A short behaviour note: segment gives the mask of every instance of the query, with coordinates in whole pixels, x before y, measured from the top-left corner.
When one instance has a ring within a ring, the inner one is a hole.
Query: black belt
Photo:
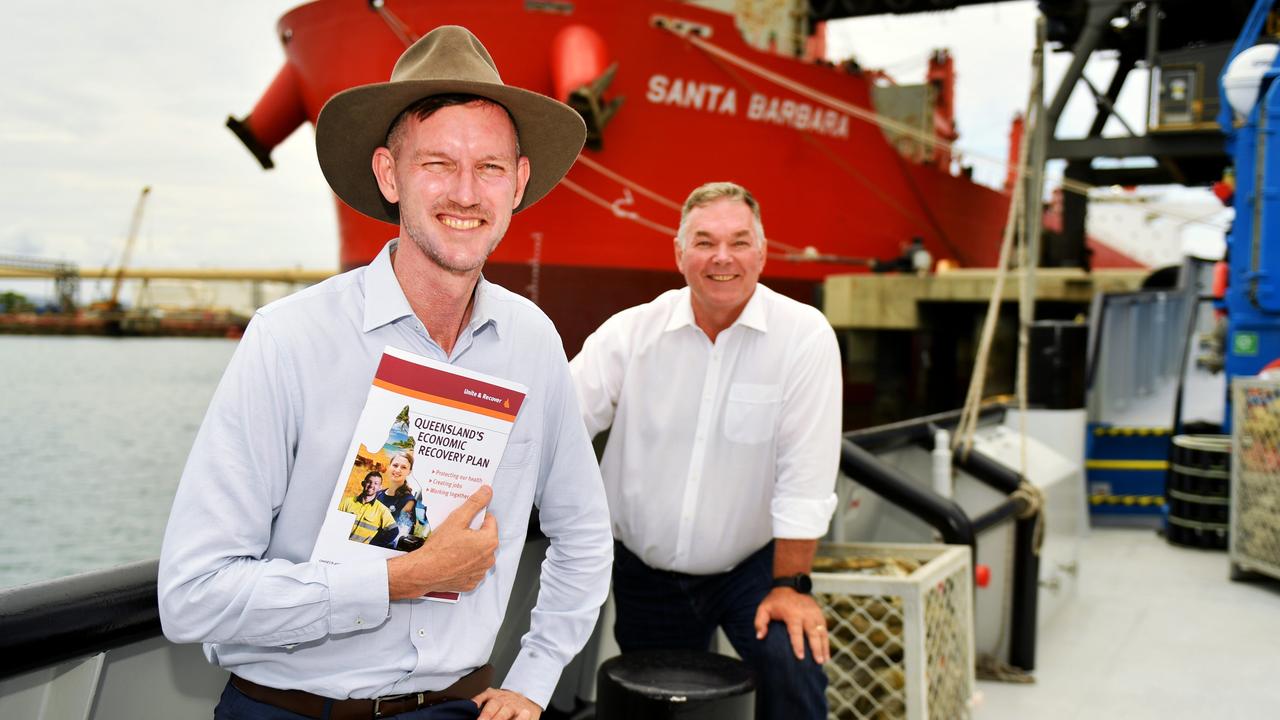
[[[478,668],[443,690],[407,694],[370,699],[333,699],[299,690],[282,690],[257,684],[233,674],[230,681],[235,688],[252,699],[317,720],[324,717],[327,705],[330,720],[364,720],[387,717],[446,702],[470,699],[490,688],[494,672],[493,667],[487,664]]]

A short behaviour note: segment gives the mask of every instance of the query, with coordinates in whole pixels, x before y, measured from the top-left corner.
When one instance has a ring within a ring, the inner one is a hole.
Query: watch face
[[[812,581],[809,575],[801,573],[791,576],[787,576],[775,578],[773,582],[773,587],[789,587],[802,594],[809,594],[812,589]]]
[[[795,578],[795,588],[799,593],[809,594],[812,589],[812,581],[810,576],[806,574],[798,574]]]

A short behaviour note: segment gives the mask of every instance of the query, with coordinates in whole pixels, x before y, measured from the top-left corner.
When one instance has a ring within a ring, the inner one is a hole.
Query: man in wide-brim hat
[[[175,641],[204,642],[210,659],[233,673],[219,706],[226,717],[330,717],[537,718],[564,666],[585,644],[607,591],[613,544],[599,471],[582,424],[559,337],[548,319],[528,300],[485,281],[480,270],[512,218],[551,190],[572,165],[585,139],[584,123],[573,110],[547,97],[503,84],[487,50],[461,27],[440,27],[419,40],[398,60],[389,82],[353,88],[333,97],[318,116],[316,139],[320,166],[337,197],[362,213],[398,225],[399,231],[369,266],[345,273],[260,310],[250,325],[210,406],[178,490],[162,552],[158,593],[165,634]],[[387,345],[528,387],[491,485],[476,492],[436,527],[422,548],[382,560],[333,564],[310,559],[321,525],[375,369]],[[492,689],[487,664],[510,594],[534,503],[550,545],[528,634],[500,689]],[[423,601],[424,594],[440,591],[462,593],[456,605]],[[486,507],[484,523],[474,531],[469,524]]]

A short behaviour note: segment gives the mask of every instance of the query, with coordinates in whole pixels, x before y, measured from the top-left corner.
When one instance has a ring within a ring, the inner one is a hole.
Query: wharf
[[[339,270],[290,268],[163,268],[83,268],[75,269],[74,274],[77,278],[87,280],[120,278],[130,280],[246,281],[251,282],[276,282],[296,284],[313,284],[338,274]],[[31,269],[0,263],[0,279],[33,279],[54,278],[66,273],[55,268]]]
[[[922,275],[857,273],[828,276],[823,287],[823,312],[836,330],[914,330],[922,328],[921,306],[927,304],[964,303],[988,303],[997,272],[989,268],[974,268]],[[1036,271],[1035,298],[1037,303],[1043,302],[1079,305],[1086,309],[1097,293],[1137,291],[1150,269],[1105,269],[1087,273],[1077,268],[1041,268]],[[1004,302],[1017,302],[1020,273],[1011,270],[1006,279],[1003,294]]]
[[[85,335],[131,337],[198,337],[239,338],[248,323],[248,318],[228,312],[210,311],[180,311],[165,313],[44,314],[28,313],[0,314],[0,335]]]

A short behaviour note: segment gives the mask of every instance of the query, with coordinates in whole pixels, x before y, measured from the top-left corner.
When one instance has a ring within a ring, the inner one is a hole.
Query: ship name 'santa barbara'
[[[743,114],[750,120],[791,127],[837,138],[849,138],[849,117],[840,112],[804,102],[770,96],[762,93],[751,93],[742,105]],[[656,73],[649,78],[646,99],[653,104],[670,105],[711,113],[736,116],[740,115],[740,102],[736,88],[683,78],[672,78]]]

